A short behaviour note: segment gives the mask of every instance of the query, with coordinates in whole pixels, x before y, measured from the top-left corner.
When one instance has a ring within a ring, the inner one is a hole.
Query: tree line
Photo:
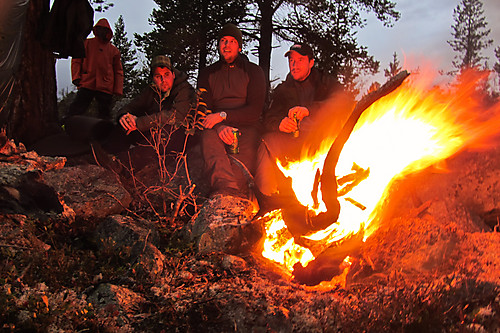
[[[258,57],[260,66],[264,69],[267,79],[271,81],[270,74],[271,52],[274,46],[273,41],[282,42],[307,41],[314,49],[318,66],[336,77],[349,90],[359,94],[356,79],[366,74],[377,74],[380,70],[380,62],[369,55],[366,47],[357,42],[355,30],[365,26],[366,22],[362,17],[362,13],[373,13],[385,26],[392,26],[400,17],[400,13],[395,10],[395,2],[384,0],[371,1],[365,0],[336,1],[332,0],[301,1],[295,0],[263,0],[253,1],[241,0],[219,1],[196,0],[188,2],[180,0],[154,0],[158,7],[151,13],[150,22],[153,27],[152,31],[141,34],[134,34],[135,49],[124,33],[124,24],[122,16],[115,25],[115,37],[114,42],[122,52],[126,68],[135,61],[134,54],[139,51],[145,54],[148,59],[157,54],[166,54],[171,56],[179,69],[195,77],[198,69],[203,68],[214,61],[217,54],[216,45],[217,33],[225,22],[232,22],[241,27],[250,53]],[[489,69],[482,52],[493,44],[493,40],[489,39],[490,29],[488,29],[481,0],[461,0],[453,12],[452,38],[447,41],[456,55],[452,63],[454,70],[448,74],[456,74],[465,68],[476,67],[482,69]],[[127,83],[132,87],[127,90],[136,93],[147,81],[144,76],[137,75],[137,71],[130,76],[133,80]],[[388,78],[398,73],[402,68],[395,52],[384,74]],[[500,45],[495,51],[497,61],[491,68],[500,74]]]

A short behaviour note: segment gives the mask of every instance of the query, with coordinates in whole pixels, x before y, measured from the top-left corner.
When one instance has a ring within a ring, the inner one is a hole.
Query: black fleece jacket
[[[271,103],[267,112],[265,113],[263,122],[266,131],[279,131],[279,125],[283,118],[287,117],[289,109],[298,106],[307,107],[312,115],[321,102],[325,101],[332,93],[341,87],[338,81],[333,77],[322,72],[313,67],[310,74],[306,79],[307,82],[298,82],[294,80],[292,76],[288,74],[286,80],[276,87],[272,95]],[[312,86],[312,96],[303,96],[310,93],[309,89],[305,90],[300,85],[307,85]]]
[[[261,67],[249,61],[245,56],[239,55],[232,64],[228,64],[222,59],[200,71],[198,82],[198,88],[206,90],[202,95],[203,100],[207,104],[207,108],[213,112],[218,112],[225,111],[227,114],[227,119],[223,122],[215,126],[225,124],[231,126],[253,126],[257,125],[264,108],[267,88],[264,74]]]

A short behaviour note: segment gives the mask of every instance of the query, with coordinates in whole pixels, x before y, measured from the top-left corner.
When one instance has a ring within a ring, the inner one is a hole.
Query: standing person
[[[81,115],[87,111],[93,99],[97,100],[99,118],[105,119],[109,119],[111,110],[113,95],[123,95],[123,69],[120,57],[120,52],[110,41],[113,35],[113,33],[108,21],[102,17],[93,28],[94,38],[90,38],[85,41],[85,58],[72,58],[71,63],[72,83],[78,87],[77,95],[71,104],[66,115],[67,117],[77,115]]]
[[[263,121],[265,128],[268,132],[263,137],[258,153],[258,164],[255,181],[260,191],[266,195],[278,193],[277,170],[275,158],[279,158],[282,161],[299,158],[303,146],[307,143],[312,147],[314,139],[321,140],[330,133],[325,133],[332,127],[332,123],[340,123],[332,118],[343,118],[346,114],[340,104],[340,100],[336,101],[335,109],[324,107],[334,92],[339,91],[341,87],[337,80],[314,67],[314,55],[311,47],[304,43],[293,44],[284,56],[288,58],[289,72],[285,81],[278,85],[274,91],[269,109],[266,113]]]
[[[239,130],[239,153],[232,155],[243,163],[250,172],[254,173],[256,152],[258,146],[259,132],[259,120],[264,107],[267,87],[263,70],[240,53],[242,49],[242,33],[234,24],[226,24],[219,33],[218,48],[220,60],[199,72],[198,89],[205,89],[202,97],[211,113],[207,115],[203,123],[205,129],[201,134],[201,145],[205,171],[209,177],[212,194],[226,194],[244,197],[248,196],[246,182],[239,167],[232,163],[226,152],[226,148],[233,143],[235,137],[233,130]]]

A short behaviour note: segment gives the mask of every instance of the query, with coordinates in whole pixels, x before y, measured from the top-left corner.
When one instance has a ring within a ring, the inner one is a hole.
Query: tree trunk
[[[8,137],[24,144],[29,145],[48,134],[57,122],[57,98],[56,91],[55,58],[51,52],[42,48],[41,44],[37,37],[37,32],[41,31],[41,20],[43,13],[47,13],[49,6],[49,0],[31,0],[28,9],[24,32],[24,43],[20,65],[15,77],[15,84],[6,109],[8,115],[6,127]]]
[[[264,71],[267,83],[269,84],[270,74],[271,53],[272,49],[272,32],[273,14],[272,1],[263,1],[259,4],[259,8],[261,13],[260,31],[259,50],[259,64]]]

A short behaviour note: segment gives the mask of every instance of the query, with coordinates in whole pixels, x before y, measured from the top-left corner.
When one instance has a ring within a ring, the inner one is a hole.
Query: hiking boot
[[[91,145],[92,151],[97,164],[113,172],[118,175],[120,175],[123,169],[121,162],[114,156],[106,152],[98,142],[92,142]]]

